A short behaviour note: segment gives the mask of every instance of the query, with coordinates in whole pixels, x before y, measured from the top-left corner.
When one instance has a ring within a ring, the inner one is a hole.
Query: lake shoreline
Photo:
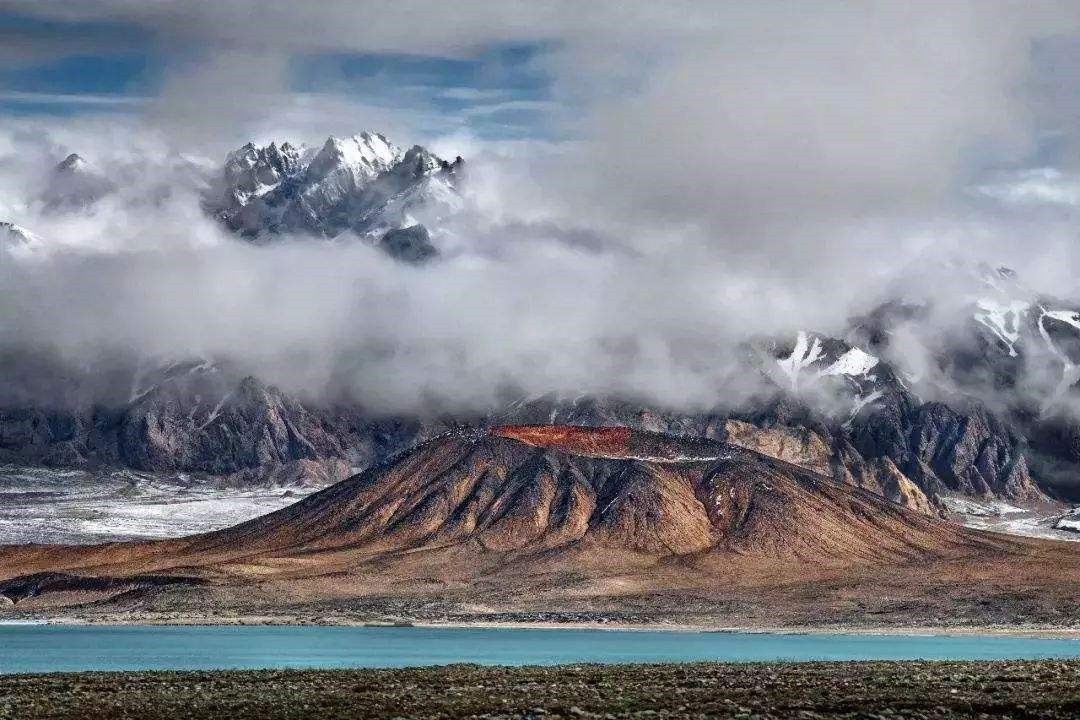
[[[482,620],[445,622],[400,618],[375,621],[361,618],[335,617],[312,620],[309,616],[289,615],[186,616],[172,615],[162,616],[133,614],[128,616],[108,615],[34,616],[6,621],[0,618],[0,625],[96,626],[259,627],[408,627],[442,629],[500,629],[633,631],[686,633],[813,635],[926,636],[960,637],[981,636],[1063,639],[1080,638],[1080,627],[1072,626],[1067,627],[1023,624],[1011,625],[875,625],[871,624],[765,625],[731,625],[720,622],[697,622],[685,623],[606,621],[559,622]]]

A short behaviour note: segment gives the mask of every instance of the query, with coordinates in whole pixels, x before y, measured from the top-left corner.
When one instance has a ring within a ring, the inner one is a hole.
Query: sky
[[[0,217],[26,226],[55,249],[45,261],[0,264],[6,301],[22,313],[7,342],[54,346],[71,358],[118,349],[154,356],[237,354],[277,379],[311,389],[351,385],[389,407],[407,406],[434,391],[480,405],[504,382],[533,391],[634,390],[680,405],[710,403],[727,365],[716,360],[752,334],[841,331],[850,317],[897,293],[959,292],[926,270],[950,259],[1010,265],[1045,292],[1072,295],[1080,263],[1074,229],[1080,184],[1080,8],[1072,1],[949,0],[937,3],[762,0],[755,2],[609,0],[393,1],[158,0],[0,0]],[[201,213],[191,168],[218,167],[227,152],[250,140],[317,143],[364,130],[380,131],[402,146],[421,142],[445,157],[465,156],[470,174],[457,251],[430,269],[391,266],[362,247],[321,247],[296,237],[269,248],[240,245]],[[50,214],[35,198],[52,165],[76,151],[119,186],[114,194],[87,213]],[[376,348],[363,368],[339,365],[359,347]]]
[[[49,0],[0,1],[0,113],[9,117],[65,117],[111,113],[168,121],[203,132],[198,143],[209,146],[261,133],[296,132],[313,136],[335,128],[389,124],[421,142],[455,135],[483,140],[560,140],[589,138],[599,113],[637,105],[648,113],[689,111],[681,118],[684,129],[711,131],[711,123],[728,121],[765,142],[782,139],[821,154],[812,160],[852,164],[823,132],[833,129],[852,153],[862,152],[860,131],[903,155],[886,161],[939,166],[963,160],[962,170],[1071,159],[1080,97],[1075,71],[1080,63],[1076,11],[1069,2],[948,1],[939,8],[883,2],[805,4],[772,0],[760,3],[640,2],[467,2],[453,8],[427,0],[350,2],[330,0],[313,9],[287,3],[100,0],[78,3]],[[920,150],[945,156],[931,159],[909,151]]]
[[[5,66],[0,72],[0,111],[5,115],[59,117],[101,113],[138,114],[170,90],[172,85],[226,64],[240,69],[229,81],[258,88],[272,86],[273,92],[296,103],[337,104],[342,115],[351,105],[396,115],[416,137],[430,139],[462,132],[485,139],[549,138],[563,135],[562,114],[572,111],[552,98],[552,73],[543,60],[551,50],[543,36],[500,39],[496,36],[425,49],[421,44],[391,44],[384,50],[362,42],[299,43],[276,52],[262,46],[239,47],[236,38],[193,37],[184,39],[165,37],[173,28],[158,25],[183,21],[184,4],[173,3],[175,13],[161,19],[101,6],[100,12],[67,12],[68,8],[16,2],[0,5],[0,37],[4,43]],[[221,11],[233,17],[243,15],[241,3],[231,3],[235,12]],[[193,17],[204,13],[187,2]],[[380,2],[366,5],[374,11]],[[246,9],[257,15],[254,4]]]

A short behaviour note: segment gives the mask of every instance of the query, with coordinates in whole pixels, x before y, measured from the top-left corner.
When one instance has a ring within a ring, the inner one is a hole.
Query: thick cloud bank
[[[41,3],[33,10],[54,20],[126,22],[145,28],[162,53],[194,45],[198,57],[168,67],[160,92],[127,115],[0,123],[0,216],[32,230],[35,240],[0,255],[3,348],[49,350],[76,364],[110,354],[143,360],[184,357],[227,358],[287,388],[319,396],[354,395],[375,406],[405,410],[433,401],[471,407],[489,405],[503,392],[641,394],[678,408],[706,407],[753,390],[748,378],[730,375],[743,340],[809,329],[841,334],[849,318],[897,295],[957,304],[970,300],[961,280],[925,270],[951,260],[1012,265],[1030,286],[1069,296],[1077,267],[1072,203],[1011,203],[1012,171],[1031,163],[1046,133],[1068,149],[1074,129],[1063,124],[1062,92],[1046,93],[1034,49],[1080,35],[1072,3],[959,2],[933,8],[890,3],[786,3],[472,3],[450,11],[441,3],[321,3],[318,11],[291,3]],[[226,149],[249,139],[309,141],[367,129],[467,158],[466,209],[445,227],[443,258],[422,268],[397,264],[362,243],[286,238],[269,245],[250,245],[225,233],[199,209],[199,192]],[[364,98],[297,94],[287,78],[289,57],[318,52],[394,52],[463,55],[493,43],[539,43],[546,49],[532,62],[550,79],[562,140],[493,142],[467,134],[426,137],[411,113],[367,104]],[[55,208],[47,200],[53,165],[77,151],[110,183],[111,193],[85,209]],[[64,50],[32,37],[8,54],[15,63]],[[1064,152],[1058,171],[1067,189],[1070,155]]]

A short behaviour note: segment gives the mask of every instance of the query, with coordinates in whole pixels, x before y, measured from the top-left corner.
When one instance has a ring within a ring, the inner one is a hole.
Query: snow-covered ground
[[[1059,507],[1047,506],[1031,509],[1014,506],[997,500],[979,500],[956,496],[945,496],[942,500],[947,509],[956,514],[961,522],[967,527],[1029,537],[1045,538],[1080,542],[1080,531],[1072,530],[1068,524],[1080,520],[1080,509],[1069,511]]]
[[[87,544],[119,540],[181,536],[226,527],[289,505],[312,490],[303,488],[265,488],[239,490],[196,481],[184,476],[167,476],[121,471],[100,473],[5,466],[0,466],[0,544],[47,543]]]
[[[110,541],[181,536],[227,527],[292,504],[313,489],[272,487],[240,490],[197,481],[183,475],[159,475],[122,470],[97,473],[0,465],[0,545],[34,543],[92,544]],[[1044,507],[1030,510],[998,501],[949,496],[942,498],[946,507],[967,527],[1025,536],[1080,541],[1080,508]]]
[[[1076,535],[1077,539],[1080,539],[1080,507],[1077,507],[1058,519],[1054,525],[1055,529],[1072,533]]]

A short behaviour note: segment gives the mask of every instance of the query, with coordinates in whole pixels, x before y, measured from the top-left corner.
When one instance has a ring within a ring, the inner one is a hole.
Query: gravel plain
[[[0,676],[0,718],[174,719],[179,718],[277,719],[392,718],[710,718],[768,719],[863,718],[869,719],[926,718],[1080,718],[1080,661],[1010,661],[1006,662],[900,662],[614,665],[504,668],[465,665],[391,670],[157,672],[96,673]]]

